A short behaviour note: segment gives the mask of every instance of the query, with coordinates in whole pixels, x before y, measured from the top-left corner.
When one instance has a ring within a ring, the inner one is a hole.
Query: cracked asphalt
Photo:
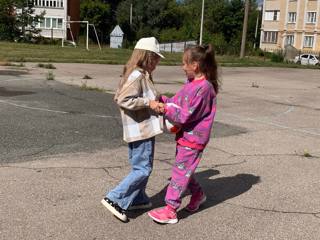
[[[129,212],[130,222],[125,225],[110,215],[99,202],[105,191],[115,186],[129,170],[127,159],[127,148],[121,139],[122,133],[118,110],[111,100],[121,71],[121,66],[80,64],[53,64],[58,68],[53,71],[56,81],[45,81],[47,70],[38,68],[33,64],[27,64],[25,68],[0,67],[0,239],[82,239],[86,240],[111,239],[235,239],[318,240],[320,235],[320,89],[319,70],[263,68],[221,68],[223,87],[218,100],[218,111],[211,141],[205,151],[196,175],[206,192],[208,200],[198,212],[190,215],[182,209],[178,213],[180,221],[174,225],[157,225],[143,211]],[[174,158],[175,148],[172,135],[163,135],[157,138],[154,168],[147,190],[154,207],[162,206],[166,187]],[[162,92],[175,92],[183,82],[183,75],[179,68],[160,66],[155,73],[156,87]],[[107,93],[80,90],[79,86],[84,85],[104,89]],[[183,206],[187,204],[190,197],[187,193],[183,201]],[[81,79],[85,74],[94,78],[89,80]]]

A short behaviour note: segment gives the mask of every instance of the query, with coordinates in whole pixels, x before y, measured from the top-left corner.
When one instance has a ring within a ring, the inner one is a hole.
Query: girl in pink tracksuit
[[[202,153],[209,140],[216,110],[216,98],[219,88],[219,83],[217,75],[217,65],[214,52],[211,45],[206,46],[194,46],[186,49],[183,56],[183,68],[188,79],[183,87],[176,95],[171,98],[161,97],[160,101],[164,103],[163,111],[164,117],[181,129],[176,135],[176,140],[177,144],[176,151],[176,159],[172,171],[171,180],[168,186],[165,199],[166,203],[165,207],[153,210],[147,213],[151,218],[157,222],[164,223],[178,223],[176,211],[181,206],[181,196],[188,188],[192,194],[190,202],[185,209],[190,212],[197,211],[200,205],[206,201],[206,197],[201,187],[194,177],[194,173],[200,161]]]

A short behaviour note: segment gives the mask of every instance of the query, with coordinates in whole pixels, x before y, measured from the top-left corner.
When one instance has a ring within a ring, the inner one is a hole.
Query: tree
[[[45,14],[45,10],[39,15],[34,14],[35,11],[34,6],[34,1],[32,0],[19,0],[17,1],[16,2],[16,8],[20,10],[18,12],[17,10],[16,21],[16,25],[20,30],[21,36],[20,34],[20,39],[24,40],[25,41],[30,41],[34,38],[37,37],[41,30],[36,28],[36,25],[41,21],[42,21]]]
[[[105,3],[101,0],[82,0],[80,6],[80,19],[83,21],[89,21],[90,24],[94,24],[99,35],[101,39],[101,42],[106,42],[112,27],[111,23],[112,19],[111,9],[109,4]],[[82,29],[83,33],[84,29]],[[91,33],[89,34],[93,34],[95,33]]]
[[[118,6],[116,13],[117,17],[117,21],[126,34],[126,38],[130,41],[134,41],[142,37],[153,36],[160,38],[162,30],[164,35],[168,36],[168,32],[172,32],[174,28],[177,30],[183,26],[183,22],[184,18],[182,8],[177,4],[175,0],[160,0],[156,1],[152,0],[141,1],[135,0],[123,0]],[[131,3],[133,6],[133,18],[132,25],[130,25],[130,7]],[[161,38],[167,38],[166,36]]]
[[[36,29],[36,25],[43,19],[45,12],[39,15],[34,14],[34,0],[0,0],[0,39],[5,40],[18,40],[30,41],[34,38],[37,37],[40,30]]]
[[[0,40],[12,40],[17,36],[19,35],[19,30],[17,26],[16,25],[16,19],[13,1],[11,0],[0,0]]]

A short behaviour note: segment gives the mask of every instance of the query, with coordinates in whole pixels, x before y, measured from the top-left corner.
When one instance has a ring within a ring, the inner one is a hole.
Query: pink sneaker
[[[194,212],[198,210],[201,204],[203,204],[206,200],[206,196],[201,190],[200,192],[195,194],[196,195],[192,195],[189,203],[186,207],[186,210],[190,212]]]
[[[159,223],[173,224],[178,222],[177,215],[174,209],[171,208],[167,206],[165,207],[156,209],[148,212],[148,215],[155,221]]]

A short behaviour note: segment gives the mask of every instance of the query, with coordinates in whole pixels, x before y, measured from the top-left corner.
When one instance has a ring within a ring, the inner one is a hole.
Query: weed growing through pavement
[[[305,149],[303,155],[305,157],[309,158],[314,157],[308,152],[309,151]]]
[[[48,71],[46,78],[48,80],[55,80],[55,77],[52,71]]]
[[[92,77],[88,75],[84,75],[83,79],[92,79]]]
[[[52,64],[51,63],[49,64],[38,63],[40,64],[36,65],[41,68],[52,69],[56,69],[56,67]]]
[[[259,85],[253,82],[252,83],[251,87],[255,88],[259,88]]]
[[[92,91],[105,92],[105,90],[101,88],[88,86],[86,82],[83,82],[81,86],[80,87],[81,91],[82,90]]]

